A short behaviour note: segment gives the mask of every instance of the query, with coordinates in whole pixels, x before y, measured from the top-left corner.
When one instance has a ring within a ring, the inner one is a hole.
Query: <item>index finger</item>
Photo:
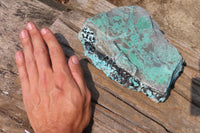
[[[66,58],[62,49],[60,45],[54,35],[49,29],[45,28],[44,27],[41,31],[43,37],[49,49],[50,56],[52,63],[53,70],[54,72],[58,72],[64,70],[69,74],[70,74],[70,73],[67,63]]]

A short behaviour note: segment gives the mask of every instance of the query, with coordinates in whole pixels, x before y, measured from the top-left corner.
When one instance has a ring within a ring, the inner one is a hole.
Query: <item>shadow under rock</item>
[[[200,77],[194,77],[196,78],[192,78],[191,89],[191,102],[190,111],[191,115],[195,116],[199,116],[200,114]],[[199,70],[198,70],[200,73],[200,59],[199,62]]]
[[[92,131],[93,124],[94,122],[93,118],[94,118],[95,107],[97,103],[97,101],[99,97],[99,93],[95,87],[95,85],[93,81],[92,76],[88,67],[88,65],[89,61],[86,59],[81,59],[80,62],[81,66],[83,70],[84,78],[87,86],[91,93],[92,97],[92,102],[91,100],[92,104],[91,103],[92,111],[92,116],[90,122],[88,126],[84,131],[83,133],[91,133]],[[59,33],[56,33],[55,35],[62,48],[67,59],[68,60],[71,56],[75,54],[74,50],[70,47],[70,45],[63,35]]]
[[[168,88],[168,93],[166,97],[166,100],[164,101],[168,100],[169,96],[171,95],[171,91],[174,89],[175,85],[175,84],[178,79],[182,74],[184,70],[184,67],[187,65],[186,62],[183,62],[182,66],[183,65],[182,71],[178,74],[180,75],[171,83],[169,90]]]

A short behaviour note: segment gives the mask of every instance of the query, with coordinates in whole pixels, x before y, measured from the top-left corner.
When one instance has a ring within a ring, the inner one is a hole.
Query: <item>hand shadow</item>
[[[191,102],[190,111],[191,115],[196,116],[200,116],[200,77],[194,77],[196,78],[192,78],[191,89]],[[199,73],[200,71],[200,59],[199,61]]]
[[[92,97],[91,105],[92,109],[92,116],[90,122],[88,126],[84,131],[83,133],[91,133],[92,131],[92,127],[94,122],[93,117],[94,119],[95,106],[99,97],[99,93],[95,87],[95,85],[93,81],[92,76],[88,67],[88,65],[89,61],[86,59],[81,59],[80,62],[81,66],[83,70],[84,78],[87,86],[91,93]],[[67,61],[69,58],[69,57],[75,54],[74,50],[71,48],[68,42],[62,34],[58,33],[56,33],[55,36],[60,44],[65,54]]]

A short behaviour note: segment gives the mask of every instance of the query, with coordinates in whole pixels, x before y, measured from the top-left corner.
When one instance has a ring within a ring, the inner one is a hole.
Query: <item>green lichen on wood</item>
[[[79,34],[79,38],[84,46],[85,50],[85,54],[92,60],[94,64],[98,69],[103,70],[106,75],[112,79],[125,86],[133,90],[141,91],[153,100],[157,102],[163,102],[169,92],[168,90],[179,74],[182,70],[182,65],[184,61],[182,57],[178,52],[176,48],[168,42],[160,30],[158,25],[144,9],[140,7],[129,6],[125,7],[116,8],[106,13],[102,13],[98,14],[94,17],[88,18],[83,28]]]

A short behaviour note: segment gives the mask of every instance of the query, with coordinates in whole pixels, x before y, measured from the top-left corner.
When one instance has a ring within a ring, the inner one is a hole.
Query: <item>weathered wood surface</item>
[[[26,23],[30,21],[34,21],[39,27],[49,27],[56,19],[60,15],[60,11],[53,9],[46,5],[36,0],[32,1],[33,0],[0,0],[0,133],[24,133],[24,130],[32,131],[31,127],[28,121],[25,110],[23,105],[22,98],[21,89],[17,81],[15,82],[18,76],[17,68],[15,64],[14,55],[17,50],[21,50],[21,46],[19,36],[19,32],[24,28]]]
[[[108,11],[115,6],[104,0],[72,0],[66,5],[70,8],[60,16],[60,12],[57,10],[64,10],[66,8],[47,1],[52,1],[50,0],[39,0],[53,7],[49,7],[36,0],[12,0],[8,1],[2,0],[0,3],[0,55],[0,82],[1,86],[0,91],[0,132],[5,133],[19,133],[24,132],[25,129],[32,132],[23,105],[20,88],[18,81],[14,82],[17,77],[17,71],[13,57],[15,51],[21,49],[18,36],[18,32],[23,28],[27,21],[33,21],[40,27],[49,26],[55,21],[51,28],[55,33],[61,33],[56,35],[59,37],[63,37],[59,39],[64,46],[69,45],[79,57],[83,68],[87,84],[92,93],[92,103],[94,111],[93,118],[93,122],[85,132],[101,133],[103,132],[107,133],[124,132],[130,133],[135,132],[157,132],[200,133],[200,78],[200,47],[197,42],[200,41],[195,34],[194,38],[187,32],[176,34],[172,34],[173,32],[167,30],[168,26],[163,29],[166,34],[166,36],[173,45],[177,47],[179,51],[183,56],[187,64],[182,75],[178,79],[168,99],[165,103],[157,104],[153,102],[141,93],[131,91],[122,87],[113,81],[106,77],[104,73],[98,70],[89,62],[85,58],[82,45],[77,37],[77,33],[82,26],[86,18],[103,11]],[[162,17],[151,11],[158,7],[155,3],[150,3],[146,2],[146,9],[155,17],[160,18],[159,22],[162,22]],[[68,56],[74,53],[73,52],[68,46],[64,48],[67,55]],[[197,5],[195,5],[193,11],[189,14],[198,14],[197,6],[200,2],[196,1]],[[198,28],[199,23],[197,21],[193,23],[197,26],[196,30],[193,26],[191,31],[196,31],[197,35],[199,33]],[[170,28],[179,29],[184,31],[181,27],[172,25],[169,24]],[[132,0],[136,2],[141,0]],[[58,15],[60,19],[56,19]],[[151,7],[156,6],[151,10]],[[181,20],[184,20],[182,15]],[[71,10],[75,8],[78,10]],[[187,24],[188,30],[190,28]]]
[[[93,96],[93,101],[95,105],[93,132],[181,132],[181,133],[185,132],[189,133],[194,132],[200,132],[200,121],[199,117],[200,113],[200,80],[196,77],[200,77],[199,68],[200,52],[194,50],[189,46],[175,39],[169,35],[165,35],[173,45],[177,47],[180,53],[181,53],[187,64],[182,75],[178,79],[175,84],[175,86],[168,99],[165,103],[157,104],[148,99],[147,97],[140,93],[131,91],[110,80],[104,73],[96,69],[91,63],[84,60],[82,61],[86,79]],[[84,59],[83,49],[82,45],[78,39],[77,34],[87,18],[99,12],[107,11],[115,7],[113,5],[101,0],[101,1],[92,2],[92,6],[88,4],[79,8],[81,10],[73,10],[63,13],[50,28],[55,32],[62,34],[66,39],[70,46],[81,59]]]

